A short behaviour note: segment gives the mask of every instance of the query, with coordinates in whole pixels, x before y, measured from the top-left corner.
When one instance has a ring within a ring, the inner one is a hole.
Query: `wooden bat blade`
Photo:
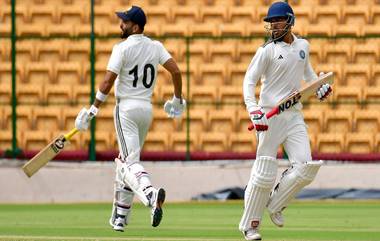
[[[66,140],[63,136],[59,136],[47,146],[33,157],[33,158],[26,163],[24,165],[22,168],[25,173],[28,177],[30,177],[35,174],[38,170],[44,166],[51,160],[60,153],[63,148],[64,148],[66,141]]]
[[[332,84],[333,84],[333,74],[334,73],[330,72],[321,76],[316,80],[310,83],[303,87],[298,91],[295,92],[284,99],[278,103],[276,108],[278,108],[276,114],[279,114],[295,105],[296,104],[300,102],[308,100],[313,94],[314,96],[316,92],[320,86],[327,83]],[[267,117],[268,118],[273,117],[271,116]]]
[[[310,96],[314,95],[320,86],[327,83],[331,85],[332,83],[333,85],[333,75],[332,71],[321,76],[316,80],[302,88],[300,89],[301,96],[300,100],[301,102],[307,100]]]
[[[333,73],[331,72],[327,72],[329,73],[324,74],[317,79],[303,87],[300,90],[296,91],[279,102],[276,107],[275,107],[266,114],[266,116],[268,119],[285,111],[293,106],[298,103],[307,100],[310,96],[314,95],[320,86],[327,83],[331,85],[332,83],[333,85]],[[250,131],[254,129],[254,125],[251,123],[249,123],[248,130]]]

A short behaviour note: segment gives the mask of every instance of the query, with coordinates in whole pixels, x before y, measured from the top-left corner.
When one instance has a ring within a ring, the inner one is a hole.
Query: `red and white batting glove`
[[[328,84],[324,84],[317,90],[316,94],[318,99],[321,101],[325,100],[330,94],[332,91],[332,89],[330,85]]]
[[[250,117],[253,124],[257,132],[258,131],[264,131],[268,130],[268,120],[264,112],[263,113],[261,108],[262,107],[258,108],[258,109],[251,112],[250,113]]]

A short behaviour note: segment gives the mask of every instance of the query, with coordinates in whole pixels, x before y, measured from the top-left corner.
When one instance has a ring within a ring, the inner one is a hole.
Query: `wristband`
[[[108,95],[103,94],[99,89],[96,94],[96,99],[97,99],[102,102],[105,102],[106,98],[107,100]]]
[[[93,105],[92,104],[89,110],[89,114],[93,116],[96,116],[98,112],[98,108]]]

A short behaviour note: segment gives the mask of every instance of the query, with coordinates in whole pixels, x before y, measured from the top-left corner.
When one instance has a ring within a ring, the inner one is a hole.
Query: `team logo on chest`
[[[300,50],[299,53],[299,57],[300,55],[301,59],[305,59],[305,55],[306,55],[304,50]]]

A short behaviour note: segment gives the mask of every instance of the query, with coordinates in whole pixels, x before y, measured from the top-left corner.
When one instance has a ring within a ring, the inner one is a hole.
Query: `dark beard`
[[[131,35],[126,31],[122,31],[121,35],[120,33],[120,38],[123,39],[125,39],[129,37]]]
[[[127,28],[124,32],[123,29],[121,35],[120,33],[120,38],[123,39],[124,39],[128,38],[131,34],[132,36],[133,32],[131,28],[128,29]]]

